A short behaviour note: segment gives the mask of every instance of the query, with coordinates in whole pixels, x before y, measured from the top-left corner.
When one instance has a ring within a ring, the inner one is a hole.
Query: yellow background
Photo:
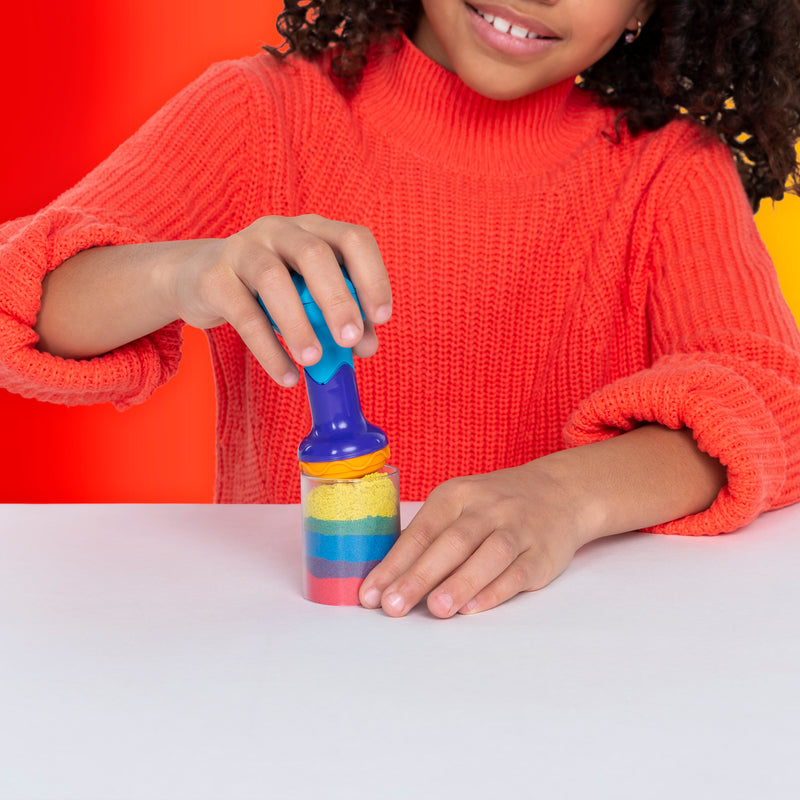
[[[759,230],[775,263],[783,292],[796,317],[800,322],[800,257],[797,252],[800,241],[800,197],[788,195],[776,205],[764,200],[755,218]]]

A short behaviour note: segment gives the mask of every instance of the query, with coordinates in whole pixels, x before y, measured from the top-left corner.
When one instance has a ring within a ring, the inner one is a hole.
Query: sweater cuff
[[[182,321],[178,321],[107,354],[86,360],[63,359],[37,350],[38,337],[33,329],[40,309],[42,280],[48,272],[82,250],[99,246],[141,243],[148,240],[120,221],[103,219],[88,211],[52,208],[32,217],[3,225],[0,248],[0,386],[25,397],[70,405],[111,402],[120,409],[142,402],[176,372],[180,359]]]
[[[720,461],[727,469],[727,483],[708,510],[646,529],[653,532],[692,535],[712,535],[733,530],[746,524],[773,505],[781,490],[786,475],[786,454],[779,428],[762,399],[746,380],[730,368],[711,363],[700,354],[667,356],[659,360],[653,367],[617,381],[596,392],[580,405],[568,421],[563,435],[568,446],[578,446],[603,440],[630,430],[644,423],[658,423],[672,429],[689,428],[701,450]]]

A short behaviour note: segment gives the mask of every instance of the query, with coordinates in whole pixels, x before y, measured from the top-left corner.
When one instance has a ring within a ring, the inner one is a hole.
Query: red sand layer
[[[343,606],[348,605],[359,605],[358,594],[363,578],[356,577],[344,578],[316,578],[305,570],[304,583],[304,596],[309,600],[322,604]]]

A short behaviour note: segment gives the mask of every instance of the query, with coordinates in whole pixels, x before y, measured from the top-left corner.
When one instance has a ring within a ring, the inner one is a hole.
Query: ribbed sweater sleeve
[[[74,405],[110,401],[122,408],[143,401],[176,371],[180,359],[181,321],[100,357],[80,361],[59,358],[37,351],[34,326],[40,306],[41,284],[44,276],[74,254],[91,247],[227,235],[244,226],[256,182],[252,178],[267,156],[262,135],[253,135],[259,127],[256,121],[267,118],[263,97],[240,61],[215,65],[163,107],[155,116],[78,184],[35,215],[0,226],[0,385],[24,396]]]
[[[699,148],[682,167],[662,171],[668,178],[656,181],[644,211],[643,229],[652,232],[643,280],[651,330],[652,367],[612,383],[595,393],[579,407],[567,426],[566,437],[571,446],[596,441],[652,420],[674,429],[690,427],[700,448],[726,465],[728,483],[708,511],[651,529],[664,533],[711,534],[732,530],[754,519],[762,511],[795,502],[800,495],[800,340],[782,296],[768,255],[756,229],[733,163],[721,146]]]

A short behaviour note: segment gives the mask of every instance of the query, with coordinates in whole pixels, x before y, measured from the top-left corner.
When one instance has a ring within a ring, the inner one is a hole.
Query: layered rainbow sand
[[[358,592],[363,579],[386,554],[399,536],[400,528],[397,469],[385,467],[377,472],[355,479],[336,480],[315,478],[303,474],[303,521],[305,553],[304,596],[314,602],[330,605],[358,605]]]

